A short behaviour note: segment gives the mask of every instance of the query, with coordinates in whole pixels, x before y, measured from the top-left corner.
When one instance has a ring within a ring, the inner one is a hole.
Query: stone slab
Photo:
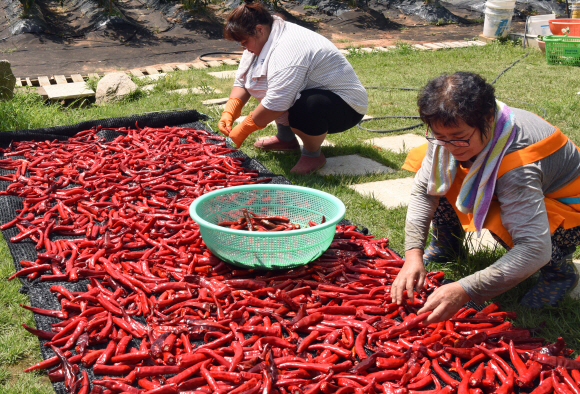
[[[161,65],[160,67],[163,72],[166,73],[174,71],[174,68],[172,66],[168,65]]]
[[[237,71],[235,70],[231,70],[229,71],[213,72],[209,72],[208,75],[215,77],[219,79],[234,79]]]
[[[129,71],[131,72],[130,73],[134,76],[139,77],[144,76],[143,72],[141,70],[137,69],[133,69]]]
[[[388,52],[389,50],[389,49],[385,47],[380,47],[381,46],[373,48],[377,51],[382,52]]]
[[[18,87],[22,87],[22,79],[20,78],[16,78],[16,85],[14,86]]]
[[[95,92],[91,89],[88,88],[85,82],[75,82],[73,83],[61,84],[46,86],[44,88],[47,95],[49,99],[53,100],[66,99],[72,99],[93,96],[95,95]]]
[[[185,64],[177,64],[176,67],[180,70],[184,71],[189,70],[189,66],[188,66]]]
[[[420,44],[415,44],[411,46],[413,47],[420,50],[431,50],[432,48],[427,47]]]
[[[77,83],[81,82],[85,82],[84,81],[83,77],[79,74],[72,74],[71,77],[73,81],[73,82]]]
[[[419,136],[415,134],[409,133],[408,134],[369,139],[369,140],[364,141],[374,146],[376,146],[386,150],[390,150],[399,153],[407,152],[411,149],[422,145],[426,143],[426,139],[422,136]]]
[[[433,45],[443,49],[443,48],[447,48],[447,46],[445,44],[441,43],[431,43],[431,45]]]
[[[97,73],[88,73],[87,77],[90,78],[97,78],[97,79],[99,78],[99,74]]]
[[[31,87],[33,86],[32,83],[31,79],[28,77],[27,76],[26,81],[27,86]]]
[[[200,62],[202,61],[198,62],[191,63],[191,67],[195,69],[203,69],[207,68],[207,66],[205,62]]]
[[[140,87],[141,90],[146,91],[152,91],[155,87],[155,85],[154,84],[150,84],[148,85],[147,85]]]
[[[207,64],[208,67],[217,67],[222,65],[223,63],[220,61],[212,60],[214,61],[208,61]]]
[[[471,44],[469,45],[483,46],[487,45],[487,43],[479,40],[475,41],[470,41]]]
[[[445,42],[444,44],[452,48],[456,48],[461,47],[458,43],[454,42]]]
[[[347,155],[345,156],[340,156],[327,158],[327,162],[325,166],[317,172],[322,175],[363,175],[371,173],[388,173],[396,171],[371,159],[356,155]]]
[[[154,75],[159,74],[158,70],[154,67],[146,67],[145,70],[149,75]]]
[[[459,47],[466,47],[470,45],[465,41],[457,41],[455,42],[452,43],[456,45]]]
[[[220,93],[222,92],[218,89],[213,89],[212,87],[213,91],[211,92],[207,92],[206,90],[199,88],[181,88],[183,89],[179,89],[168,91],[167,92],[167,93],[178,94],[183,94],[181,95],[190,94],[205,94],[216,93]]]
[[[148,75],[144,75],[137,77],[138,79],[142,80],[155,81],[166,77],[168,75],[165,73],[156,73],[158,74]]]
[[[421,44],[424,46],[430,49],[437,50],[441,49],[441,47],[437,45],[435,45],[431,43],[424,43],[426,44]]]
[[[388,208],[396,208],[407,205],[410,197],[411,190],[413,183],[413,177],[406,178],[403,178],[381,181],[358,184],[349,186],[349,187],[364,196],[372,196],[375,198]]]
[[[345,56],[349,54],[349,51],[348,50],[340,49],[339,48],[339,52]]]
[[[42,86],[47,86],[51,85],[49,78],[46,76],[40,76],[38,77],[39,85]]]
[[[470,253],[474,253],[480,250],[487,249],[494,249],[500,246],[493,238],[491,234],[488,229],[483,229],[480,238],[477,237],[477,233],[473,232],[467,233],[464,243],[467,247]]]
[[[68,83],[66,77],[63,75],[55,75],[54,78],[55,79],[57,84],[66,84]]]
[[[222,105],[226,103],[229,99],[229,97],[227,98],[223,98],[213,99],[202,101],[202,104],[207,106],[218,105]]]
[[[333,143],[327,140],[324,140],[321,146],[332,147],[335,145]],[[296,136],[296,139],[297,137],[301,150],[303,146],[303,142],[300,137]],[[258,141],[266,139],[270,137],[271,136],[266,136],[268,137],[263,137],[258,139]],[[275,122],[271,122],[269,125],[276,127],[276,126]]]
[[[373,52],[373,48],[367,47],[363,47],[365,48],[360,48],[361,51],[369,53]]]
[[[239,63],[239,59],[224,59],[223,62],[224,64],[229,65],[238,65]]]
[[[580,299],[580,282],[575,288],[571,290],[569,294],[572,298],[576,299]],[[578,271],[580,272],[580,260],[573,260],[573,262],[575,265]]]

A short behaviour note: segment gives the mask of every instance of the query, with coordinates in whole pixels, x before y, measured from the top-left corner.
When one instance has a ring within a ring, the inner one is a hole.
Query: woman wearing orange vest
[[[533,308],[556,304],[577,283],[579,275],[571,260],[572,254],[580,241],[580,153],[575,145],[557,128],[533,113],[510,107],[495,99],[493,87],[477,74],[459,72],[452,75],[443,75],[428,82],[419,95],[418,102],[420,116],[427,126],[426,138],[430,143],[411,151],[403,168],[416,172],[406,220],[405,264],[392,287],[391,292],[394,302],[402,303],[405,289],[409,295],[423,286],[426,272],[424,265],[431,261],[448,261],[450,249],[459,252],[463,231],[480,231],[485,227],[509,251],[490,266],[456,282],[442,286],[430,295],[420,313],[432,310],[429,323],[448,319],[469,300],[480,304],[508,290],[539,270],[538,283],[521,299],[521,304]],[[435,235],[428,249],[423,250],[432,220]]]

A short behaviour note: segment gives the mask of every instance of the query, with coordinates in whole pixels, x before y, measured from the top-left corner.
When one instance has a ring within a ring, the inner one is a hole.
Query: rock
[[[137,86],[126,73],[111,73],[102,78],[98,83],[96,94],[96,104],[99,105],[116,101],[137,90]]]
[[[10,62],[7,60],[0,60],[0,101],[4,101],[12,99],[13,95],[13,91],[16,83],[16,79],[12,72]]]

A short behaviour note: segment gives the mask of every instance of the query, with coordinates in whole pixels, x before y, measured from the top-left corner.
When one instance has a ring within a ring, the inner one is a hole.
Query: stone
[[[202,104],[208,106],[217,105],[221,105],[226,104],[229,99],[229,97],[225,98],[212,99],[203,101],[202,100]]]
[[[239,59],[224,59],[223,62],[224,64],[229,65],[238,65],[239,61]]]
[[[483,229],[481,233],[481,237],[478,238],[476,232],[471,232],[467,233],[465,239],[464,244],[472,254],[477,252],[483,249],[490,249],[492,250],[500,246],[498,242],[494,240],[491,234],[488,229]]]
[[[51,85],[43,87],[45,92],[49,99],[54,101],[58,100],[73,99],[93,96],[96,94],[92,89],[88,88],[85,82],[74,82],[72,83]]]
[[[99,105],[116,101],[137,90],[137,86],[126,73],[111,73],[102,78],[98,83],[96,94],[96,104]]]
[[[208,75],[221,79],[234,79],[237,71],[235,70],[231,70],[229,71],[213,72],[209,72]]]
[[[42,88],[42,86],[47,86],[51,85],[49,78],[46,76],[39,76],[38,79],[39,84]]]
[[[415,44],[411,46],[413,47],[420,50],[428,50],[433,49],[428,47],[427,47],[420,44]]]
[[[57,84],[67,84],[68,82],[65,76],[63,75],[55,75],[54,78]]]
[[[390,209],[397,208],[401,206],[407,206],[410,196],[414,177],[408,177],[404,178],[356,184],[348,187],[352,189],[364,196],[372,196],[388,208]]]
[[[200,88],[182,88],[184,89],[179,89],[168,91],[166,92],[169,94],[183,94],[181,95],[190,94],[206,94],[217,93],[221,93],[221,90],[212,88],[208,88],[208,90]],[[210,90],[212,91],[207,91]]]
[[[376,147],[379,147],[386,150],[390,150],[397,153],[403,153],[407,152],[411,149],[425,144],[427,141],[423,136],[419,136],[415,134],[409,133],[408,134],[369,139],[369,140],[364,141]]]
[[[217,67],[222,65],[222,63],[221,61],[213,60],[212,61],[208,61],[207,64],[208,67]]]
[[[71,77],[72,81],[75,82],[84,82],[84,81],[83,77],[79,74],[72,74]]]
[[[322,144],[322,146],[331,147],[335,146],[334,145],[333,143],[325,139]],[[301,150],[303,146],[303,142],[300,137],[296,136],[296,139],[297,137]],[[274,121],[269,124],[269,125],[273,127],[276,127],[276,125]],[[270,137],[271,136],[266,136],[268,137],[263,137],[258,139],[258,141],[266,139]]]
[[[349,52],[348,50],[340,49],[339,48],[339,52],[345,56],[346,56],[350,53]]]
[[[367,47],[363,47],[365,48],[361,48],[359,49],[363,52],[369,53],[373,52],[373,48]]]
[[[0,60],[0,101],[4,101],[12,99],[14,94],[13,91],[15,87],[16,83],[16,79],[11,69],[11,63],[7,60]]]
[[[141,90],[144,91],[148,92],[152,91],[155,87],[155,85],[153,84],[148,84],[150,85],[145,85],[140,87]]]
[[[441,49],[441,47],[433,44],[431,43],[426,43],[422,44],[423,46],[428,48],[431,49],[436,50]]]
[[[347,155],[345,156],[340,156],[327,158],[327,163],[322,169],[318,171],[318,174],[323,175],[363,175],[373,173],[390,173],[396,171],[371,159],[356,155]]]
[[[154,81],[167,77],[165,76],[168,74],[164,73],[159,73],[157,74],[145,75],[137,77],[137,78],[141,80]]]
[[[576,287],[571,290],[569,294],[573,299],[580,299],[580,282]],[[580,260],[573,260],[573,262],[575,265],[578,271],[580,272]]]

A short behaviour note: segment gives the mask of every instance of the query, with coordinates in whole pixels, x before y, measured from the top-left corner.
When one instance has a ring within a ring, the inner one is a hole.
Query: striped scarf
[[[509,107],[502,102],[496,100],[496,114],[492,128],[492,134],[490,140],[483,150],[479,153],[463,182],[455,205],[459,211],[466,214],[472,213],[475,227],[479,238],[494,192],[497,175],[501,162],[514,137],[515,116]],[[443,146],[435,145],[431,175],[429,179],[427,192],[431,195],[444,195],[449,189],[455,177],[457,168],[457,162],[449,151]]]

